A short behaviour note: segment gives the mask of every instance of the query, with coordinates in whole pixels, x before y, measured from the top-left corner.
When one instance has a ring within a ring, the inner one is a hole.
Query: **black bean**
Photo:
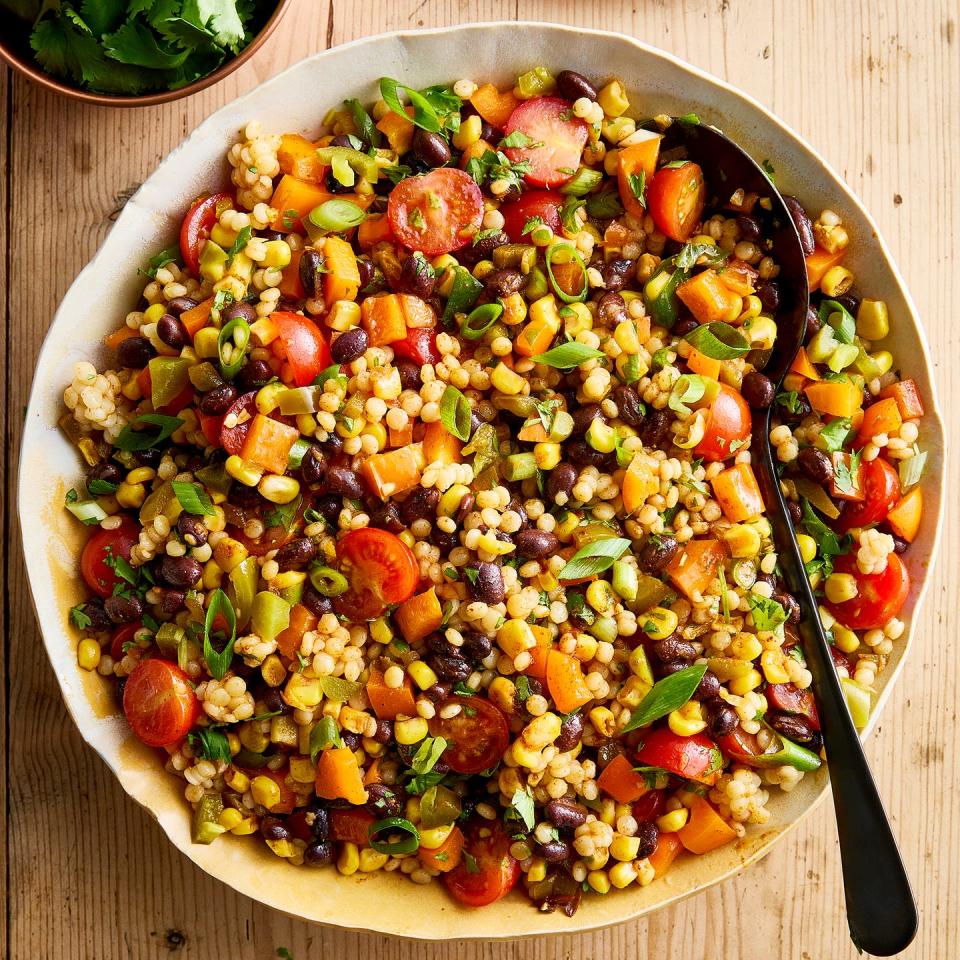
[[[189,588],[201,577],[202,569],[198,561],[188,556],[177,557],[166,555],[160,560],[158,574],[161,580],[174,587]]]
[[[466,680],[472,672],[471,664],[458,653],[453,655],[443,655],[437,654],[428,658],[428,664],[440,679],[452,682],[456,682]]]
[[[340,734],[343,745],[352,751],[357,750],[361,744],[361,736],[350,731],[342,730]]]
[[[638,429],[638,434],[644,446],[662,449],[669,439],[669,433],[670,417],[665,411],[657,409],[650,409],[645,417],[642,426]]]
[[[799,451],[797,462],[802,472],[812,481],[819,484],[826,484],[833,478],[833,468],[831,458],[824,452],[812,447],[805,447]]]
[[[789,514],[794,526],[798,526],[802,520],[802,509],[798,503],[794,501],[790,501],[787,505]]]
[[[369,347],[369,337],[366,330],[361,327],[355,327],[340,334],[331,344],[331,356],[335,363],[342,364],[350,363],[362,356]]]
[[[484,659],[489,655],[493,648],[492,641],[487,637],[481,634],[475,633],[470,633],[465,637],[464,642],[460,650],[464,656],[474,661],[479,661]]]
[[[680,548],[678,541],[674,537],[661,535],[650,535],[637,556],[638,565],[641,571],[648,574],[658,574],[666,568],[676,555]]]
[[[626,385],[619,385],[614,392],[614,399],[617,406],[620,419],[628,425],[636,428],[641,426],[643,422],[643,408],[638,393],[633,387]]]
[[[456,523],[462,525],[469,513],[472,512],[475,504],[475,498],[473,494],[468,491],[462,498],[455,514],[454,519]]]
[[[617,258],[605,263],[601,270],[604,287],[608,292],[616,292],[622,289],[629,281],[635,273],[636,265],[635,261],[627,259]]]
[[[449,533],[440,529],[439,527],[434,526],[430,533],[429,538],[432,545],[439,547],[442,553],[448,553],[460,545],[460,540],[457,532]]]
[[[596,89],[592,83],[582,75],[574,71],[564,70],[557,75],[556,81],[558,94],[571,102],[584,97],[592,101],[596,101],[598,94]]]
[[[720,682],[717,676],[711,671],[707,670],[693,694],[693,699],[700,701],[712,699],[718,696],[720,688]]]
[[[418,390],[422,382],[420,365],[408,360],[401,360],[395,363],[395,365],[400,375],[401,385],[403,389],[412,390]]]
[[[610,455],[594,449],[583,437],[575,437],[567,444],[567,454],[572,462],[580,466],[590,466],[601,467],[608,459]]]
[[[566,861],[570,857],[571,848],[569,844],[564,841],[559,840],[551,840],[544,844],[539,845],[540,852],[544,859],[548,863],[558,863]]]
[[[586,822],[588,812],[586,808],[572,801],[554,799],[549,801],[545,806],[544,811],[548,820],[556,826],[558,830],[571,832]]]
[[[800,622],[801,616],[801,610],[800,605],[796,598],[791,594],[785,591],[775,591],[772,595],[772,599],[779,603],[783,607],[787,614],[789,623],[796,624]]]
[[[379,503],[368,509],[370,520],[370,526],[377,529],[382,529],[397,534],[403,531],[406,526],[401,519],[396,504],[391,501],[385,503]]]
[[[804,335],[804,339],[807,341],[819,331],[822,325],[818,312],[812,307],[808,307],[806,315],[806,322]]]
[[[230,384],[223,384],[201,395],[198,405],[201,412],[209,416],[219,416],[225,414],[230,407],[236,400],[238,395],[235,387]]]
[[[336,852],[334,844],[327,840],[318,840],[309,844],[304,851],[304,861],[309,864],[316,866],[322,866],[330,864],[335,860]]]
[[[182,512],[177,521],[177,530],[181,537],[188,546],[201,546],[207,542],[209,532],[199,516]]]
[[[741,214],[736,217],[736,223],[739,229],[741,239],[747,241],[755,242],[761,240],[761,230],[760,225],[756,218],[749,214]]]
[[[674,660],[661,663],[657,660],[653,665],[654,675],[659,679],[681,671],[687,669],[690,665],[689,661],[679,660]]]
[[[491,144],[500,139],[499,133],[498,129],[488,122],[484,121],[481,126],[480,135],[480,139]]]
[[[303,482],[310,486],[314,486],[322,483],[326,476],[327,470],[327,461],[321,449],[315,445],[311,445],[304,455],[300,468]]]
[[[625,302],[620,294],[615,292],[609,292],[602,295],[597,302],[597,319],[602,326],[613,327],[627,319],[627,311]]]
[[[861,302],[861,298],[854,294],[849,293],[835,298],[836,302],[839,303],[852,314],[856,316]]]
[[[422,256],[412,255],[404,262],[393,289],[399,292],[411,294],[425,300],[432,296],[436,282],[436,275],[430,263]]]
[[[99,480],[108,483],[118,485],[123,480],[123,475],[119,467],[109,460],[103,460],[92,467],[88,474],[88,481]]]
[[[133,455],[134,459],[139,466],[145,466],[156,467],[160,462],[162,458],[162,452],[156,448],[150,448],[145,450],[135,451]]]
[[[271,817],[267,817],[262,820],[260,827],[260,831],[264,838],[268,840],[275,841],[288,840],[291,836],[290,832],[280,819]]]
[[[901,537],[889,531],[894,541],[894,552],[899,555],[904,554],[908,549],[910,545],[908,541],[905,540]]]
[[[317,296],[324,268],[323,258],[316,250],[306,249],[301,256],[298,267],[299,279],[307,297],[313,298]]]
[[[752,371],[743,377],[741,388],[742,395],[749,405],[755,409],[767,409],[774,401],[776,391],[770,379],[763,374],[756,371]]]
[[[417,128],[413,138],[412,146],[414,153],[419,159],[432,168],[441,167],[448,163],[451,157],[450,148],[445,139],[436,133]]]
[[[317,552],[317,545],[308,537],[299,537],[290,540],[279,548],[274,558],[282,572],[304,567],[313,560]]]
[[[447,700],[450,696],[453,688],[453,684],[449,682],[439,682],[429,687],[425,692],[426,696],[431,702],[436,703]]]
[[[378,286],[382,287],[385,282],[382,274],[373,262],[364,256],[357,258],[357,265],[360,278],[360,290],[366,293],[371,293],[376,291],[372,287]]]
[[[400,506],[400,516],[404,523],[408,526],[421,519],[432,520],[436,518],[436,512],[440,497],[439,491],[433,487],[428,488],[416,487]]]
[[[799,200],[789,195],[783,195],[783,200],[798,232],[801,247],[805,256],[809,256],[814,252],[815,242],[812,222]]]
[[[172,617],[185,607],[185,591],[177,589],[165,589],[162,592],[159,604],[160,611],[167,617]]]
[[[398,794],[387,785],[380,783],[372,783],[367,788],[368,799],[365,804],[365,810],[378,819],[399,816],[402,810],[402,803]]]
[[[527,278],[518,270],[506,268],[492,271],[484,280],[484,286],[487,292],[493,297],[506,297],[521,290],[526,286]]]
[[[567,499],[563,502],[568,502],[570,498],[578,476],[577,469],[570,464],[561,463],[548,474],[545,487],[547,496],[556,503],[562,493]]]
[[[165,306],[166,311],[176,317],[180,317],[181,314],[197,306],[199,302],[189,297],[178,297],[169,301]]]
[[[779,711],[769,711],[765,716],[765,720],[775,730],[783,736],[792,741],[799,743],[808,743],[813,739],[814,729],[809,720],[805,717]]]
[[[328,468],[326,482],[331,492],[349,499],[360,499],[363,493],[363,489],[359,478],[355,471],[343,465],[334,464]]]
[[[251,303],[242,300],[232,303],[223,310],[221,314],[221,319],[224,324],[235,319],[242,319],[249,324],[253,323],[258,319],[255,308]]]
[[[386,745],[391,743],[394,738],[394,726],[393,721],[385,719],[378,719],[376,732],[373,739],[377,742]]]
[[[778,310],[780,302],[780,291],[778,282],[773,280],[768,281],[760,281],[757,288],[757,295],[761,303],[762,308],[769,313],[774,313]]]
[[[578,407],[572,414],[573,424],[572,435],[579,436],[585,433],[594,419],[602,418],[602,413],[599,405],[595,403],[588,403]]]
[[[635,836],[640,837],[640,844],[636,855],[637,859],[643,859],[651,856],[655,851],[659,841],[659,830],[654,822],[645,821],[638,824]]]
[[[531,559],[539,559],[553,554],[559,548],[559,539],[554,533],[534,528],[520,531],[514,537],[518,554],[523,557]]]
[[[156,351],[150,342],[141,336],[128,338],[120,343],[117,349],[117,360],[122,367],[134,369],[143,367],[156,355]]]
[[[597,748],[597,767],[602,770],[611,762],[619,756],[624,755],[624,748],[618,741],[605,741]]]
[[[573,750],[581,743],[584,727],[584,719],[582,713],[576,712],[567,715],[562,721],[560,733],[554,742],[559,752],[568,752]]]
[[[735,710],[719,698],[706,701],[704,705],[706,713],[707,729],[710,735],[715,738],[732,733],[738,723],[738,717]]]
[[[679,337],[684,337],[698,327],[699,323],[691,316],[677,318],[672,328],[672,333]]]
[[[248,359],[237,374],[237,386],[245,391],[258,388],[270,381],[273,376],[273,372],[266,361],[259,359]]]
[[[116,624],[132,623],[138,620],[143,615],[144,603],[136,596],[126,597],[122,595],[115,595],[105,599],[104,608],[111,621]]]
[[[653,653],[660,661],[666,663],[680,660],[689,661],[695,659],[697,655],[696,650],[691,643],[683,640],[675,634],[662,640],[656,641],[652,646]]]
[[[768,584],[771,588],[771,591],[776,588],[776,580],[775,575],[761,572],[762,573],[757,574],[755,582]]]
[[[93,632],[101,632],[112,628],[113,622],[105,610],[104,601],[98,597],[92,597],[82,605],[83,611],[91,621],[88,629]]]
[[[331,598],[322,595],[311,586],[306,586],[301,597],[301,602],[314,616],[321,617],[328,613],[333,612],[333,606]]]
[[[474,243],[468,244],[458,252],[458,258],[463,263],[474,264],[483,259],[489,259],[495,249],[510,242],[509,238],[503,231],[483,236]]]
[[[490,562],[480,562],[477,567],[477,573],[475,583],[470,584],[469,588],[474,599],[490,605],[501,603],[505,597],[505,589],[501,569],[497,564]]]
[[[189,342],[190,338],[182,322],[171,314],[164,314],[157,323],[157,335],[162,342],[173,349],[180,350]]]

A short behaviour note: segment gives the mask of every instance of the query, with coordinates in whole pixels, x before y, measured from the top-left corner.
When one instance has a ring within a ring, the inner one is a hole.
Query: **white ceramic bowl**
[[[771,822],[707,856],[681,858],[666,877],[649,886],[588,899],[574,918],[536,912],[519,893],[479,912],[457,907],[438,884],[420,888],[394,875],[340,877],[335,871],[293,868],[250,839],[224,837],[211,846],[192,845],[181,781],[164,773],[158,755],[137,743],[116,710],[104,679],[77,668],[75,634],[68,625],[67,610],[82,597],[76,574],[82,530],[62,507],[64,493],[81,473],[76,453],[56,428],[62,394],[76,360],[106,357],[101,341],[135,304],[143,286],[136,269],[174,237],[179,217],[193,196],[226,181],[225,149],[248,120],[258,118],[272,131],[316,131],[327,110],[347,97],[376,98],[378,77],[389,75],[415,87],[470,76],[504,85],[535,64],[574,69],[594,78],[620,77],[628,87],[634,116],[695,112],[736,139],[758,158],[771,158],[782,190],[799,195],[813,211],[828,206],[841,212],[853,240],[848,260],[861,289],[888,302],[894,330],[886,343],[906,372],[917,380],[928,407],[920,442],[930,449],[923,528],[909,555],[914,587],[905,612],[908,624],[915,619],[937,546],[943,473],[943,438],[926,339],[912,302],[870,215],[822,158],[760,105],[729,86],[663,52],[624,36],[550,24],[510,22],[385,35],[357,41],[304,60],[213,114],[153,172],[125,208],[97,254],[72,285],[59,308],[40,355],[26,419],[20,467],[19,510],[31,589],[44,640],[67,704],[84,738],[102,755],[129,794],[153,813],[174,844],[202,869],[258,901],[309,920],[418,938],[491,938],[580,931],[639,916],[730,877],[761,856],[826,793],[826,775],[809,776],[790,795],[773,790]],[[874,723],[910,647],[910,629],[880,679]]]

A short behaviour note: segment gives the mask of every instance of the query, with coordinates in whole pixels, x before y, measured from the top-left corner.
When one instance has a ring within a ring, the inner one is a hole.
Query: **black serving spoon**
[[[900,854],[845,700],[780,487],[769,440],[772,406],[754,411],[752,447],[758,480],[768,510],[783,576],[790,592],[798,599],[802,613],[800,634],[817,695],[837,822],[848,924],[852,941],[861,951],[888,957],[905,949],[915,937],[918,924],[916,905]],[[765,232],[772,241],[772,257],[780,266],[776,342],[763,371],[778,391],[805,337],[809,296],[804,256],[797,230],[781,195],[759,165],[730,139],[707,125],[675,120],[665,132],[660,151],[697,162],[703,170],[708,192],[708,208],[723,209],[737,188],[764,198],[763,219],[773,226]]]

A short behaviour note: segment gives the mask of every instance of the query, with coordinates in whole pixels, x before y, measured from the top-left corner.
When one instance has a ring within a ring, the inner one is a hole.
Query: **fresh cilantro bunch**
[[[216,70],[226,59],[241,52],[277,3],[266,0],[41,0],[0,0],[0,6],[33,23],[30,44],[40,65],[54,76],[72,81],[83,88],[102,93],[128,95],[182,87]]]

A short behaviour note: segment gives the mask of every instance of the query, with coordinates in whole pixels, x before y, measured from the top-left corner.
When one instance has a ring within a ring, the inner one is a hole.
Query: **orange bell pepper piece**
[[[398,294],[399,300],[407,329],[422,328],[431,328],[436,326],[437,319],[432,307],[422,298],[408,294]]]
[[[548,653],[547,664],[547,678],[548,688],[557,709],[562,713],[569,713],[593,700],[593,695],[586,683],[580,662],[573,657],[555,650]]]
[[[630,176],[639,176],[642,172],[645,178],[645,183],[649,184],[654,175],[662,139],[662,135],[652,135],[650,138],[623,148],[617,152],[617,169],[619,196],[626,212],[636,217],[642,217],[646,209],[634,193],[630,183]]]
[[[195,337],[198,331],[208,324],[210,319],[214,298],[212,297],[201,302],[195,306],[183,312],[179,318],[181,322],[184,326],[191,338]]]
[[[486,151],[494,151],[494,146],[487,141],[481,139],[470,145],[463,151],[459,165],[460,169],[465,170],[470,160],[480,158]]]
[[[619,803],[633,803],[650,790],[643,775],[633,769],[633,764],[621,753],[608,763],[601,773],[597,780],[597,786]]]
[[[715,496],[721,507],[725,516],[734,524],[761,515],[764,511],[764,505],[760,491],[752,466],[747,463],[738,463],[716,475],[711,482]]]
[[[393,615],[406,641],[412,645],[441,627],[443,620],[443,612],[434,587],[413,596],[400,605]]]
[[[542,681],[546,679],[549,654],[553,648],[552,635],[548,628],[534,624],[531,629],[537,645],[528,651],[531,655],[532,659],[530,664],[523,672]]]
[[[323,256],[326,272],[323,277],[324,297],[325,304],[329,308],[338,300],[355,300],[360,289],[360,275],[356,257],[349,242],[339,237],[329,236],[325,241]]]
[[[908,492],[887,515],[887,522],[896,534],[908,542],[913,542],[919,530],[923,511],[923,497],[922,488],[918,486]]]
[[[381,346],[407,338],[407,327],[399,298],[395,293],[377,296],[368,297],[361,303],[361,320],[369,335],[371,346]]]
[[[683,848],[682,844],[677,834],[661,833],[658,838],[657,846],[648,859],[654,870],[655,877],[658,878],[664,875]]]
[[[810,360],[804,347],[800,347],[790,368],[790,372],[798,374],[804,378],[813,381],[819,381],[821,378],[816,368]]]
[[[336,841],[353,843],[359,847],[369,846],[369,827],[375,822],[375,818],[364,809],[347,808],[345,809],[331,809],[330,814],[330,835]]]
[[[497,129],[503,129],[511,114],[521,101],[516,97],[511,89],[500,93],[493,84],[487,83],[479,87],[469,99],[472,105],[483,119]]]
[[[318,618],[303,604],[297,603],[292,608],[288,627],[278,634],[276,639],[278,652],[288,659],[293,660],[300,646],[305,633],[315,629],[318,623]]]
[[[902,420],[916,419],[924,416],[925,409],[918,389],[914,380],[908,379],[890,385],[881,391],[879,396],[884,399],[892,397],[896,401]]]
[[[353,804],[360,805],[366,802],[367,796],[358,762],[353,752],[345,747],[338,748],[330,747],[321,753],[316,772],[315,789],[317,796],[327,799],[345,799]]]
[[[813,409],[820,413],[838,417],[852,417],[856,411],[861,408],[863,401],[863,394],[859,388],[849,380],[837,381],[815,382],[804,388],[804,392]]]
[[[276,474],[285,474],[290,450],[300,435],[298,429],[259,413],[254,417],[244,442],[240,455],[243,459],[262,468],[266,471]]]
[[[515,340],[514,349],[518,355],[531,357],[546,352],[550,347],[551,343],[559,330],[559,323],[547,318],[547,320],[532,320],[526,323]]]
[[[722,283],[716,271],[708,268],[678,286],[677,295],[688,308],[699,323],[704,324],[717,321],[733,322],[742,312],[742,298]]]
[[[427,849],[421,846],[418,852],[419,859],[424,868],[437,870],[443,873],[449,872],[456,868],[462,858],[464,839],[463,835],[459,828],[454,826],[447,837],[441,845],[434,849]]]
[[[722,283],[732,292],[741,297],[749,296],[755,292],[758,275],[758,271],[744,261],[735,259],[730,261],[718,275]]]
[[[379,718],[393,720],[399,715],[410,717],[416,716],[416,706],[411,678],[405,676],[404,683],[398,688],[391,688],[385,683],[383,673],[375,667],[370,667],[369,678],[366,687],[367,695],[371,705]]]
[[[115,350],[119,347],[121,343],[127,340],[140,335],[139,329],[134,329],[124,326],[103,338],[105,345],[109,348]]]
[[[709,378],[715,380],[719,379],[721,368],[721,361],[717,359],[711,358],[702,353],[694,347],[691,347],[690,353],[687,359],[687,366],[692,372]]]
[[[696,854],[703,854],[733,841],[737,834],[706,799],[692,793],[686,802],[690,812],[687,824],[677,832],[677,837],[687,850]]]
[[[441,422],[437,421],[426,425],[423,437],[423,452],[426,463],[433,463],[438,461],[445,465],[462,462],[462,444],[460,440],[447,431]]]
[[[806,268],[809,288],[812,293],[819,288],[823,277],[830,268],[840,263],[845,255],[846,249],[834,253],[830,253],[817,245],[813,254],[806,258]]]
[[[659,492],[660,486],[658,464],[647,454],[641,451],[635,454],[624,475],[621,490],[624,509],[631,515],[642,507],[647,498]]]
[[[376,127],[386,137],[391,148],[399,155],[407,152],[411,146],[415,128],[413,123],[409,118],[414,112],[412,106],[404,108],[409,117],[402,117],[392,111],[388,112],[377,122]]]
[[[357,234],[357,240],[361,251],[370,251],[378,242],[391,241],[395,238],[389,218],[384,214],[370,215],[360,224]]]
[[[537,443],[548,441],[548,434],[540,419],[533,422],[525,423],[521,428],[517,436],[520,441]]]
[[[411,489],[419,484],[422,471],[426,464],[422,444],[417,443],[383,453],[374,454],[363,461],[360,468],[361,472],[380,498],[384,500],[393,495]]]
[[[299,179],[287,173],[279,180],[269,204],[278,212],[271,226],[273,230],[287,232],[295,231],[304,232],[301,219],[307,216],[313,208],[332,198],[333,194],[317,184]]]
[[[413,442],[413,428],[412,423],[408,422],[402,429],[394,429],[388,425],[388,446],[391,448],[397,448],[405,446]]]
[[[281,281],[278,288],[285,297],[296,300],[303,299],[306,295],[300,279],[299,268],[300,262],[304,252],[303,249],[292,250],[290,263],[282,270]]]
[[[855,441],[857,445],[863,445],[879,434],[897,434],[903,422],[898,403],[894,397],[887,397],[872,404],[864,410],[864,415]]]
[[[665,571],[678,590],[691,599],[695,593],[703,594],[708,588],[726,554],[724,546],[719,541],[708,539],[696,539],[687,542],[675,556]]]
[[[319,159],[316,145],[299,134],[283,134],[277,153],[277,158],[281,172],[301,180],[323,186],[326,179],[327,169]]]

